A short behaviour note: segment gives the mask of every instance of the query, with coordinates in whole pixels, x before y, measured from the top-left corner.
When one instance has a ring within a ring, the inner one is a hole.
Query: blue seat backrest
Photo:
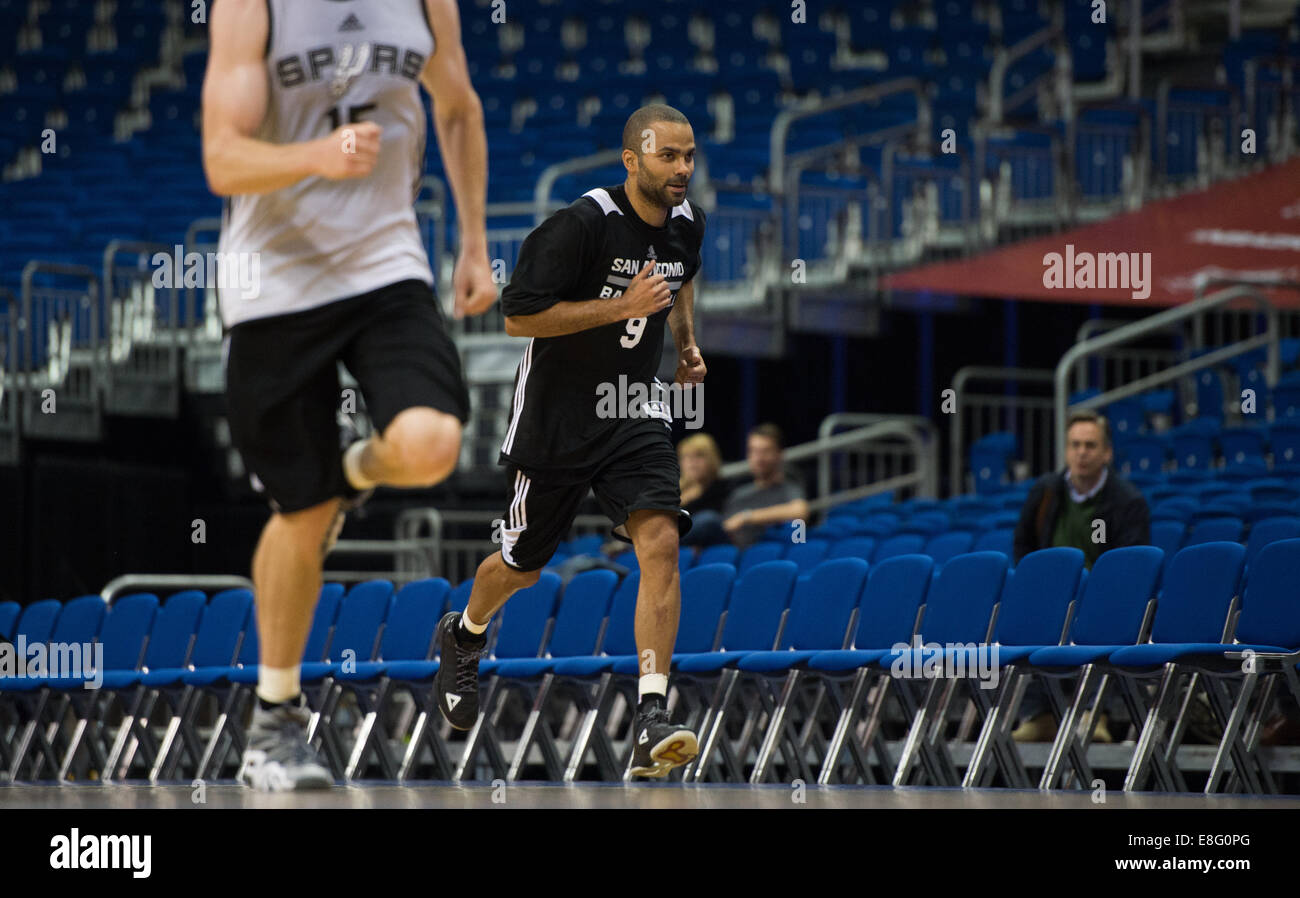
[[[611,604],[608,623],[601,648],[603,653],[609,655],[630,655],[636,653],[636,648],[634,627],[636,603],[640,580],[640,571],[633,571],[623,578],[615,592]]]
[[[809,571],[824,560],[829,552],[830,544],[829,540],[812,539],[802,543],[793,543],[785,554],[785,559],[794,562],[799,568],[801,572]]]
[[[312,623],[304,649],[303,661],[313,662],[322,660],[328,644],[331,631],[334,626],[344,591],[343,585],[336,583],[324,583],[322,587],[313,616]]]
[[[1261,550],[1252,565],[1236,633],[1237,640],[1244,643],[1271,644],[1286,648],[1300,648],[1300,604],[1297,600],[1297,586],[1300,582],[1300,537],[1272,542]]]
[[[907,554],[921,554],[925,544],[925,537],[919,534],[911,533],[904,533],[889,537],[878,542],[871,560],[877,563],[891,557]]]
[[[608,613],[613,594],[618,584],[618,577],[612,570],[587,570],[576,575],[564,588],[547,650],[552,657],[568,657],[591,654],[595,651],[601,625]]]
[[[738,566],[738,573],[743,573],[758,564],[768,561],[780,559],[786,548],[786,544],[774,542],[761,542],[751,546],[741,554]]]
[[[334,662],[371,660],[376,649],[380,630],[386,620],[393,596],[393,584],[388,580],[375,580],[358,583],[352,587],[344,597],[340,605],[337,622],[329,645],[329,659]]]
[[[50,636],[50,641],[65,644],[87,644],[92,642],[98,634],[107,608],[103,599],[98,595],[86,595],[64,603]]]
[[[865,560],[869,560],[874,550],[876,541],[872,537],[860,536],[843,538],[833,543],[827,557],[830,560],[849,557],[856,557]]]
[[[918,611],[925,602],[932,579],[934,560],[926,555],[914,554],[897,556],[871,566],[859,606],[859,616],[853,644],[857,649],[885,649],[901,642],[909,642],[916,627]]]
[[[1300,537],[1300,517],[1287,516],[1262,519],[1252,525],[1247,545],[1246,564],[1249,572],[1254,560],[1265,546],[1275,541]]]
[[[735,565],[739,555],[737,547],[729,544],[718,544],[702,549],[697,559],[699,565],[718,563],[726,563]]]
[[[853,611],[857,606],[867,579],[869,564],[861,559],[848,558],[826,561],[816,567],[806,579],[800,578],[796,585],[787,620],[781,639],[781,649],[837,649],[842,647]]]
[[[713,648],[722,614],[727,610],[737,570],[730,564],[711,564],[696,567],[686,573],[681,579],[681,612],[674,648],[674,652],[685,653],[707,652]]]
[[[1155,596],[1159,584],[1165,556],[1162,550],[1154,546],[1133,546],[1108,550],[1102,554],[1090,569],[1070,631],[1070,642],[1088,645],[1121,645],[1136,643],[1149,600]]]
[[[159,607],[159,601],[156,595],[145,593],[135,593],[115,599],[107,613],[99,635],[99,641],[104,647],[103,665],[106,670],[135,670],[141,661],[143,650]]]
[[[956,556],[945,565],[931,586],[920,631],[923,642],[940,644],[982,642],[986,636],[993,609],[1000,598],[1009,564],[1006,556],[996,552],[980,552]]]
[[[380,648],[380,657],[385,660],[423,660],[429,657],[434,631],[444,612],[451,586],[445,578],[424,578],[406,583],[394,597],[385,626]]]
[[[224,666],[231,664],[252,605],[252,592],[244,588],[225,590],[213,596],[204,609],[197,632],[189,663],[195,667]]]
[[[452,589],[448,601],[450,611],[455,611],[463,613],[466,609],[471,595],[474,579],[472,577],[463,581]]]
[[[1064,630],[1070,603],[1075,599],[1084,570],[1085,557],[1079,549],[1067,547],[1053,547],[1026,554],[1016,567],[1014,577],[1009,578],[1003,593],[996,629],[996,641],[1005,645],[1051,645],[1059,643]]]
[[[733,588],[721,645],[724,650],[769,650],[775,644],[782,617],[788,607],[799,572],[798,566],[790,560],[776,560],[757,565],[738,577]]]
[[[1161,643],[1216,642],[1221,638],[1231,601],[1236,595],[1244,562],[1245,548],[1236,542],[1212,542],[1181,549],[1168,567],[1151,634],[1152,641]]]
[[[500,628],[494,649],[494,656],[501,658],[518,658],[537,657],[548,623],[555,613],[561,584],[561,578],[552,572],[544,570],[536,583],[515,593],[500,612]]]
[[[48,642],[56,621],[62,609],[62,605],[58,600],[48,599],[35,602],[25,607],[15,627],[14,640],[22,635],[28,644]]]
[[[146,651],[144,666],[152,670],[180,667],[185,663],[192,639],[197,629],[207,596],[200,590],[186,590],[170,595],[156,615]]]

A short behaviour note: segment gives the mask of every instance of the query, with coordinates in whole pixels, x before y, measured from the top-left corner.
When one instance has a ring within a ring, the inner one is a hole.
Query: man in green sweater
[[[1103,552],[1119,547],[1150,544],[1149,510],[1144,496],[1112,468],[1113,449],[1107,419],[1093,412],[1084,410],[1070,416],[1067,427],[1066,470],[1049,473],[1038,479],[1025,501],[1014,537],[1014,558],[1017,563],[1030,552],[1049,547],[1066,546],[1081,549],[1088,569]],[[1032,683],[1020,707],[1022,723],[1012,734],[1017,741],[1048,741],[1055,737],[1056,719],[1047,709],[1046,697],[1038,683]],[[1094,742],[1111,742],[1106,712],[1097,716]]]
[[[1067,466],[1065,472],[1053,472],[1040,477],[1028,494],[1014,535],[1014,559],[1017,563],[1029,552],[1053,546],[1069,546],[1083,550],[1089,569],[1103,551],[1119,547],[1150,544],[1149,511],[1144,496],[1112,468],[1113,449],[1107,420],[1093,411],[1073,413],[1068,422],[1066,449]]]

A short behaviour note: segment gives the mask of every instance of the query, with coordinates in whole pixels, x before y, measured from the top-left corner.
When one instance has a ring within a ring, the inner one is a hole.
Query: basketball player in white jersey
[[[412,208],[423,166],[425,129],[419,84],[430,91],[439,145],[455,200],[461,244],[454,280],[456,316],[483,313],[497,297],[487,256],[485,228],[486,142],[481,105],[468,77],[456,0],[219,0],[212,9],[209,63],[203,87],[203,162],[211,190],[227,199],[220,244],[221,253],[258,254],[261,287],[252,298],[233,288],[219,292],[226,335],[227,402],[232,438],[248,469],[267,493],[273,510],[252,560],[260,649],[257,701],[240,779],[260,790],[328,787],[333,781],[304,737],[308,713],[300,693],[300,663],[321,584],[323,558],[337,536],[344,512],[376,486],[428,487],[448,477],[457,459],[469,402],[457,355],[432,290],[433,278]],[[336,362],[342,361],[360,384],[376,435],[341,450],[337,415],[341,401]]]

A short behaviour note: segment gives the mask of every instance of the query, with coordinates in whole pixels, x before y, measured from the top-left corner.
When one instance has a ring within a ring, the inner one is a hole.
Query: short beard
[[[667,210],[673,208],[676,204],[672,197],[668,194],[668,181],[657,185],[647,180],[643,175],[639,175],[637,180],[638,186],[643,196],[660,208]]]

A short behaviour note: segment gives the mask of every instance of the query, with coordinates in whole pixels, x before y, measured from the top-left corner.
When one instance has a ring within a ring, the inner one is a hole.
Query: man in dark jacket
[[[1066,470],[1042,475],[1032,488],[1023,507],[1014,538],[1014,555],[1016,563],[1029,552],[1053,546],[1070,546],[1083,550],[1089,569],[1103,551],[1118,547],[1150,544],[1149,511],[1144,496],[1112,468],[1113,449],[1107,420],[1096,413],[1085,411],[1072,414],[1067,427]]]
[[[1082,550],[1088,569],[1104,551],[1119,547],[1150,544],[1149,512],[1145,497],[1110,466],[1113,450],[1107,419],[1093,412],[1085,411],[1071,415],[1067,425],[1066,470],[1040,476],[1026,499],[1014,536],[1014,556],[1016,562],[1032,551],[1055,546],[1068,546]],[[1046,695],[1039,684],[1031,683],[1020,707],[1021,724],[1011,734],[1017,742],[1049,741],[1056,735],[1056,719],[1047,709]],[[1111,742],[1108,713],[1098,714],[1093,735],[1094,742]],[[1108,700],[1108,710],[1115,704]]]

